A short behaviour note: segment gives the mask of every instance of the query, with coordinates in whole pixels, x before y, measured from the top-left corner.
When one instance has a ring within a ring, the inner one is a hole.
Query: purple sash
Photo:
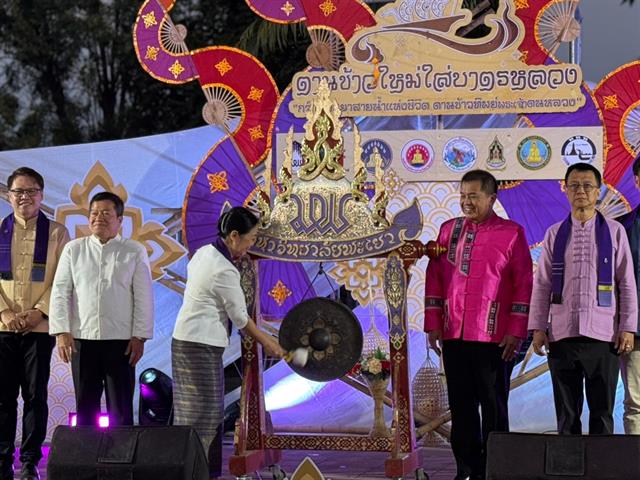
[[[41,212],[39,212],[36,225],[36,233],[35,244],[31,274],[31,280],[35,282],[43,282],[45,277],[48,248],[49,232],[49,227],[50,223],[47,217]],[[0,278],[4,280],[12,280],[11,249],[13,231],[15,219],[13,213],[4,218],[0,227]]]
[[[224,241],[221,237],[217,237],[215,241],[212,244],[229,262],[235,265],[230,252],[229,251],[227,246],[224,242]]]
[[[604,217],[600,212],[596,212],[596,242],[598,253],[597,278],[597,291],[598,305],[608,307],[612,306],[612,299],[613,283],[611,262],[613,254],[612,242],[609,228]],[[552,259],[552,294],[551,301],[555,304],[561,304],[564,279],[565,260],[565,251],[571,233],[572,225],[571,214],[560,226],[554,244]]]

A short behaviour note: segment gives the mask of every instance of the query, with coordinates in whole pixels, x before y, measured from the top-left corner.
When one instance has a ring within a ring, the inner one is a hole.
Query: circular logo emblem
[[[551,158],[551,148],[548,142],[543,138],[539,136],[529,136],[522,140],[517,147],[517,157],[520,164],[525,168],[531,170],[539,170],[548,164]]]
[[[445,165],[451,170],[455,172],[461,172],[471,169],[475,163],[477,158],[477,150],[474,144],[468,139],[464,137],[455,137],[446,142],[443,149],[443,160]]]
[[[562,157],[564,162],[569,166],[576,163],[591,163],[594,161],[596,153],[596,148],[594,143],[587,137],[581,135],[577,135],[569,138],[562,146]]]
[[[401,158],[403,164],[407,170],[417,173],[425,171],[430,168],[433,162],[434,154],[433,147],[426,141],[416,139],[409,142],[402,148]]]
[[[375,174],[375,166],[376,160],[373,155],[376,150],[382,159],[382,169],[386,170],[392,162],[392,149],[388,143],[380,139],[372,139],[365,142],[362,146],[363,150],[362,157],[368,172]]]

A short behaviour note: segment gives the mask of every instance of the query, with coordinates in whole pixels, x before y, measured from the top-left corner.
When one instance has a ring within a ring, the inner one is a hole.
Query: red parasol
[[[575,16],[580,0],[516,0],[516,14],[525,26],[525,36],[519,48],[522,53],[525,62],[530,65],[537,65],[544,64],[550,59],[557,62],[556,53],[561,45],[572,41],[579,37],[581,27]]]
[[[209,47],[192,52],[193,60],[199,75],[200,83],[208,101],[203,110],[203,116],[208,123],[222,125],[230,135],[230,121],[239,118],[239,125],[233,132],[234,139],[246,162],[253,167],[266,157],[268,131],[272,114],[278,101],[278,92],[276,84],[267,69],[253,56],[243,51],[229,47]]]
[[[306,57],[310,66],[327,70],[337,70],[344,60],[344,45],[358,29],[375,25],[375,19],[373,11],[362,0],[287,0],[283,1],[263,0],[245,0],[251,9],[264,18],[277,23],[294,23],[304,20],[312,42],[307,50]]]
[[[607,140],[606,153],[606,166],[604,172],[604,177],[611,185],[617,185],[635,158],[640,152],[640,61],[635,61],[622,66],[609,74],[599,83],[594,92],[595,96],[602,111]]]
[[[373,11],[363,2],[359,0],[301,0],[305,11],[307,28],[311,30],[320,28],[330,30],[336,33],[344,43],[353,36],[354,32],[362,28],[375,25],[375,19]]]
[[[152,77],[167,83],[185,83],[198,77],[207,101],[203,108],[203,116],[206,122],[224,128],[228,135],[233,135],[244,161],[253,166],[257,164],[267,155],[267,136],[271,118],[279,96],[276,84],[268,71],[256,58],[240,50],[228,47],[211,47],[190,51],[185,42],[187,31],[183,25],[174,25],[168,13],[174,2],[170,0],[146,0],[140,10],[133,31],[134,45],[139,62]]]

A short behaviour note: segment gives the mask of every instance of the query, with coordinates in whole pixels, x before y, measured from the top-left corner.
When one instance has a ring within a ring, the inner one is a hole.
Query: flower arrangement
[[[358,363],[354,367],[351,372],[354,376],[360,374],[369,380],[384,380],[388,378],[391,372],[391,364],[388,353],[377,347],[376,349],[364,355]]]

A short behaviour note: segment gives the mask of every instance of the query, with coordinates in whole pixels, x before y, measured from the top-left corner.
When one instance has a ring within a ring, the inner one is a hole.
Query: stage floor
[[[309,456],[319,468],[327,480],[372,479],[384,479],[384,462],[388,455],[387,453],[369,452],[302,451],[283,451],[283,457],[280,465],[287,475],[291,475],[305,457]],[[431,480],[452,480],[455,475],[455,463],[450,449],[442,448],[422,448],[423,467]],[[253,479],[271,480],[272,476],[269,471],[265,470],[253,476]],[[232,444],[225,444],[223,456],[226,460],[232,453]],[[46,480],[46,456],[41,463],[41,480]],[[236,478],[229,474],[227,466],[224,468],[222,480],[232,480]],[[19,464],[15,463],[16,478],[19,478]],[[45,456],[49,449],[45,448]],[[414,476],[406,476],[408,480]]]

